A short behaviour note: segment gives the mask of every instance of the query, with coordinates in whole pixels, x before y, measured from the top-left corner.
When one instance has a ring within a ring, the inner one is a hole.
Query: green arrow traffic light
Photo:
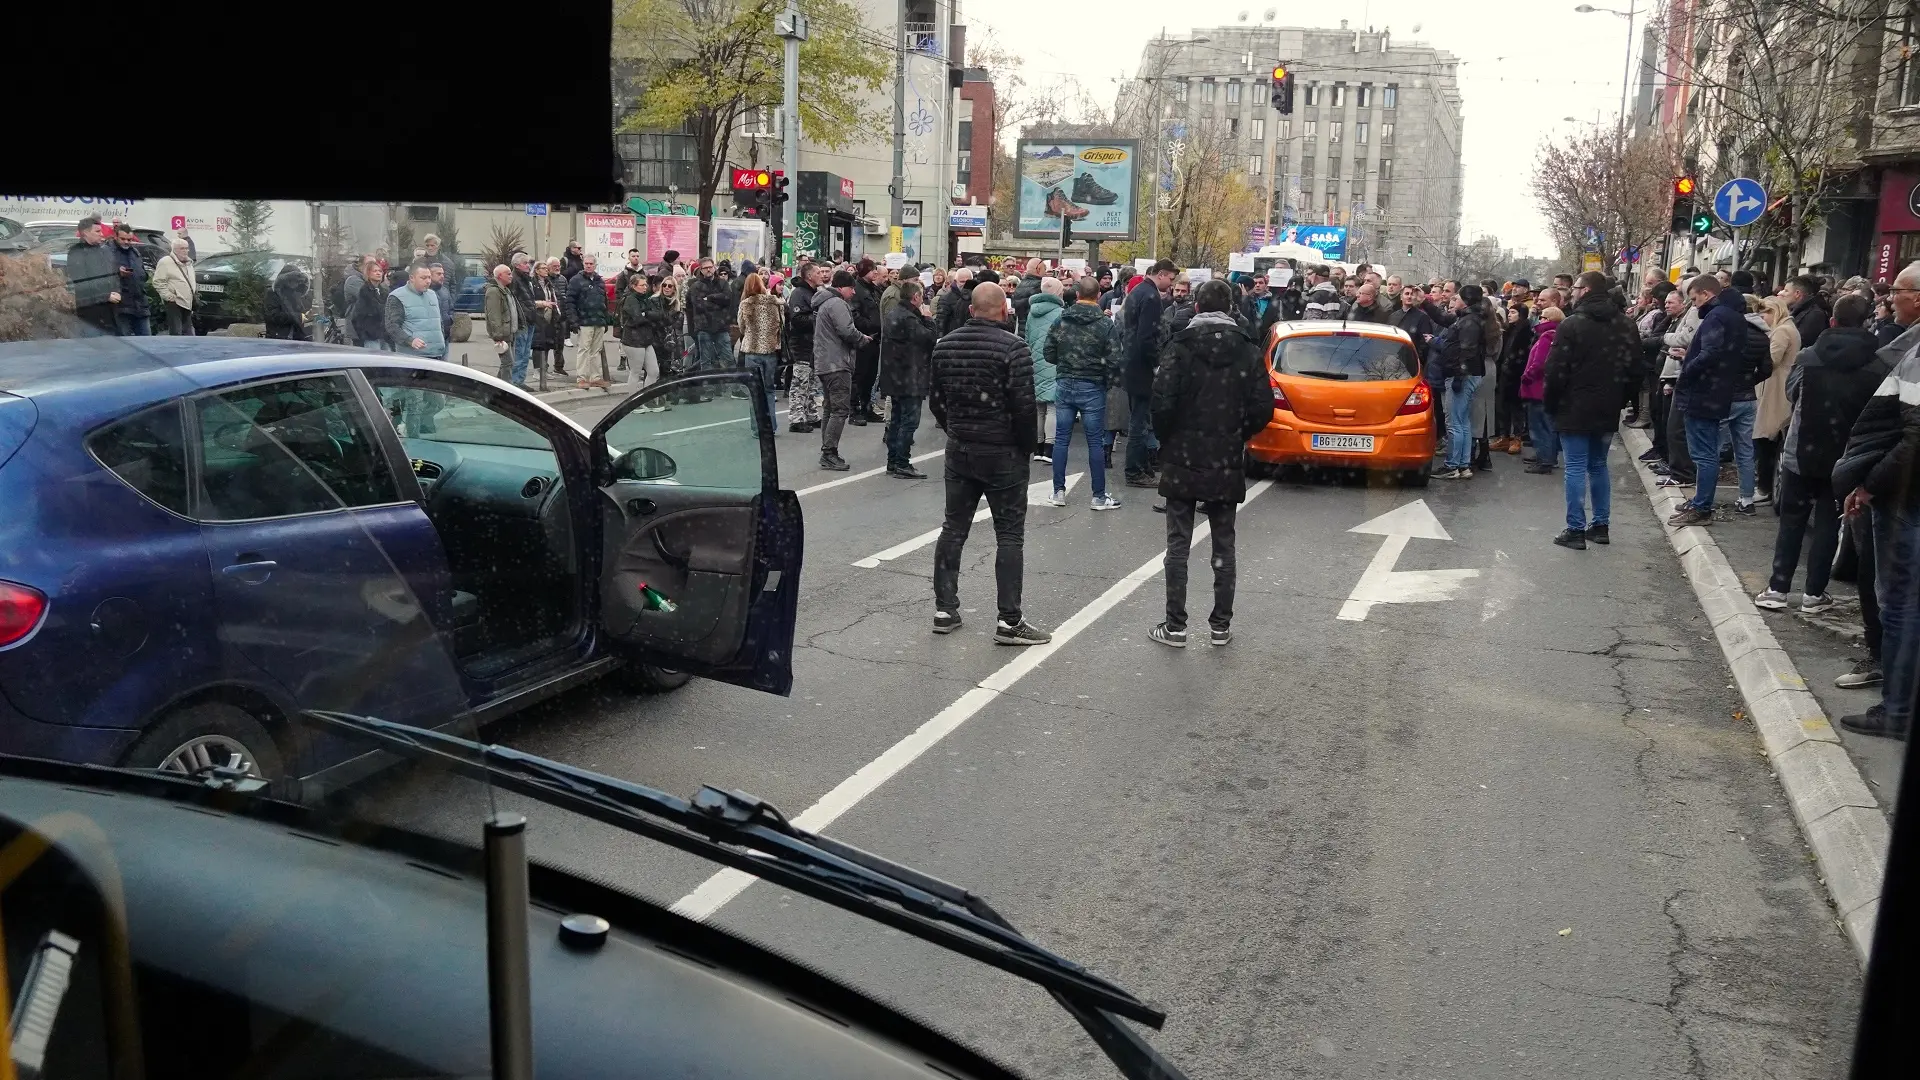
[[[1707,235],[1711,230],[1714,218],[1708,213],[1696,213],[1692,219],[1692,230],[1695,235]]]

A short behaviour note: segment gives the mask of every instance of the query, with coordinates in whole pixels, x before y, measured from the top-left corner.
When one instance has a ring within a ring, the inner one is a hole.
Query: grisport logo
[[[1078,154],[1081,160],[1093,165],[1107,165],[1116,164],[1127,160],[1129,153],[1126,149],[1115,147],[1091,147]]]

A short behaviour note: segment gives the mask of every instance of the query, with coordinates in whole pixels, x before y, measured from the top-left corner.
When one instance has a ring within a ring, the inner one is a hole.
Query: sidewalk
[[[563,354],[568,377],[562,378],[549,374],[546,392],[538,391],[538,374],[530,368],[527,379],[529,390],[542,400],[552,404],[581,399],[613,396],[624,397],[633,391],[617,379],[623,372],[615,371],[616,380],[610,388],[578,388],[572,378],[578,371],[574,347],[567,347]],[[498,369],[498,356],[491,342],[483,337],[465,342],[450,342],[447,361],[493,375]],[[618,343],[605,346],[610,368],[618,362]],[[596,364],[594,375],[599,373]]]
[[[1836,688],[1832,680],[1866,655],[1857,589],[1849,582],[1832,581],[1828,591],[1837,603],[1832,609],[1815,616],[1801,616],[1797,610],[1805,580],[1805,552],[1794,577],[1789,609],[1780,612],[1756,609],[1805,680],[1823,711],[1832,719],[1841,743],[1884,810],[1890,814],[1898,788],[1905,743],[1851,732],[1837,725],[1841,716],[1863,712],[1880,700],[1880,687],[1851,690]],[[1778,520],[1773,507],[1763,505],[1752,518],[1730,512],[1734,491],[1722,486],[1723,505],[1711,527],[1712,537],[1751,598],[1768,587]]]

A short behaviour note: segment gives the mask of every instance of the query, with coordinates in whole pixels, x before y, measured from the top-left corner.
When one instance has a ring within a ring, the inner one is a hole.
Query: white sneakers
[[[1121,506],[1120,500],[1109,492],[1108,494],[1094,496],[1091,502],[1091,510],[1096,511],[1102,511],[1115,509]],[[1064,499],[1064,493],[1058,493],[1057,497]]]

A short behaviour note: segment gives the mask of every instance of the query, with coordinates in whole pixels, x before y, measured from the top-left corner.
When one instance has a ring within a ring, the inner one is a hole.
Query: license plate
[[[221,284],[207,283],[197,284],[197,290],[201,292],[212,293],[225,293],[225,286]]]
[[[1374,435],[1324,434],[1316,433],[1311,436],[1311,449],[1321,451],[1372,453],[1374,449]]]

